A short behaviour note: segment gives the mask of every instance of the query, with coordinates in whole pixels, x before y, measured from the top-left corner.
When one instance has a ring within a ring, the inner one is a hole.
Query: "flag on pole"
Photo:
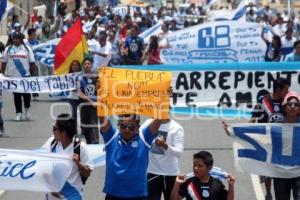
[[[7,0],[1,0],[0,3],[0,24],[4,18],[5,19],[10,10],[13,8],[14,4]]]
[[[82,62],[84,58],[88,55],[88,49],[86,39],[84,34],[82,30],[82,27],[80,18],[78,18],[76,22],[73,25],[65,34],[61,40],[58,44],[55,51],[55,55],[54,64],[55,74],[65,74],[69,72],[69,67],[72,61],[75,60]]]
[[[246,7],[246,3],[244,0],[242,1],[241,1],[237,8],[235,10],[232,17],[232,20],[237,20],[243,17],[244,16],[246,16],[246,10],[247,12]]]

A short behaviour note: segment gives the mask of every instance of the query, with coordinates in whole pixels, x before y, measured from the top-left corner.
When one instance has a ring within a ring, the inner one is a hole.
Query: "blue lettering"
[[[291,147],[291,155],[283,155],[283,138],[282,134],[284,134],[281,127],[277,126],[273,126],[271,127],[272,147],[272,163],[276,164],[293,166],[294,165],[300,165],[300,150],[299,146],[300,136],[300,127],[294,127],[293,132],[293,137],[289,139],[291,139],[291,140],[290,144],[286,144]]]
[[[24,165],[23,163],[14,163],[14,164],[10,161],[6,162],[8,163],[2,163],[4,162],[0,161],[0,165],[2,165],[6,164],[3,169],[1,173],[0,171],[0,176],[5,177],[7,177],[8,176],[13,178],[18,176],[19,174],[21,179],[28,179],[34,176],[35,174],[36,173],[32,173],[27,175],[25,174],[27,169],[31,168],[36,164],[36,160],[34,160]]]
[[[254,147],[254,149],[239,149],[238,152],[238,156],[241,157],[246,158],[250,158],[256,160],[262,161],[266,161],[267,157],[267,151],[259,144],[253,139],[247,135],[250,134],[255,134],[266,135],[266,127],[264,126],[249,126],[247,127],[235,127],[233,128],[236,136],[246,141]]]
[[[23,179],[28,179],[34,176],[35,174],[36,173],[32,173],[26,176],[25,175],[25,170],[30,168],[34,166],[36,164],[36,160],[34,160],[30,162],[25,165],[24,166],[20,171],[20,177]]]

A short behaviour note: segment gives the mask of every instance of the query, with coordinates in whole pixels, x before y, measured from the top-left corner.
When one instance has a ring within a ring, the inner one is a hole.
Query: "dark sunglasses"
[[[133,131],[137,128],[136,127],[135,125],[131,125],[123,123],[119,123],[121,124],[119,125],[121,129],[132,131]]]
[[[293,107],[300,107],[300,103],[293,102],[289,102],[285,104],[289,107],[295,106]]]

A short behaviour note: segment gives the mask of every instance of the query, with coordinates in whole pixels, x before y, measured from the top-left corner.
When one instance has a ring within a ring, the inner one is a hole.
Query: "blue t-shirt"
[[[82,76],[79,81],[80,83],[80,88],[82,92],[92,100],[95,102],[97,101],[97,91],[96,86],[98,79],[98,77],[96,76]],[[83,101],[85,100],[80,99]]]
[[[147,179],[146,174],[148,163],[148,156],[151,144],[154,138],[149,128],[147,127],[134,136],[130,141],[126,142],[123,140],[121,135],[118,130],[117,130],[111,126],[107,132],[102,135],[104,140],[106,153],[106,170],[105,183],[104,187],[103,192],[107,194],[123,198],[147,197]]]
[[[142,58],[142,52],[144,44],[144,43],[143,39],[137,36],[130,36],[126,39],[125,44],[125,48],[128,48],[128,57],[131,59],[138,61]]]

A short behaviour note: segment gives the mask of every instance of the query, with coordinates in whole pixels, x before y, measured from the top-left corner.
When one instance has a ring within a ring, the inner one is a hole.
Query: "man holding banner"
[[[128,199],[143,200],[147,199],[147,176],[148,156],[151,145],[157,133],[163,119],[169,119],[169,110],[171,73],[162,71],[133,70],[129,69],[117,69],[104,67],[99,69],[100,88],[98,94],[98,113],[100,124],[100,131],[105,144],[106,156],[106,169],[105,182],[103,192],[107,194],[105,200],[117,200]],[[140,129],[140,118],[138,113],[155,118],[148,125]],[[118,128],[114,128],[108,118],[109,115],[118,115]],[[128,187],[129,182],[133,187]]]
[[[137,114],[127,115],[120,115],[118,122],[118,129],[115,129],[107,118],[103,117],[99,117],[101,126],[100,130],[105,144],[106,156],[106,168],[105,183],[103,192],[107,194],[105,200],[119,200],[124,199],[146,200],[147,196],[147,181],[146,172],[148,164],[148,157],[150,146],[160,126],[161,122],[160,120],[154,120],[145,128],[139,131],[140,122],[140,118]],[[133,187],[128,187],[129,182]]]
[[[281,104],[283,99],[287,93],[290,85],[289,80],[280,78],[276,80],[275,81],[273,85],[273,92],[272,94],[268,94],[262,97],[256,106],[252,114],[252,118],[249,122],[268,123],[279,123],[283,121],[283,117]],[[271,200],[272,198],[271,189],[272,181],[270,177],[261,176],[261,181],[265,183],[266,192],[266,196],[265,199],[267,200]]]

